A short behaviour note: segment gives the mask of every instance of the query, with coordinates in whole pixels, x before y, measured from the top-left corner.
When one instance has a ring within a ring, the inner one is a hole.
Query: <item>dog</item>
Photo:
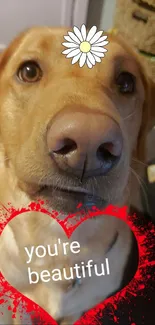
[[[61,219],[65,218],[70,213],[75,213],[79,201],[87,212],[92,205],[103,209],[110,204],[118,206],[130,205],[130,200],[132,164],[133,159],[145,160],[145,138],[152,122],[152,85],[148,77],[138,54],[126,44],[126,42],[116,35],[109,34],[108,51],[100,64],[96,64],[91,70],[86,67],[80,68],[78,64],[72,65],[70,61],[62,55],[63,48],[63,36],[69,31],[65,28],[33,27],[18,36],[1,55],[0,64],[0,159],[1,166],[0,173],[0,202],[6,207],[9,201],[16,208],[26,207],[31,202],[41,199],[47,202],[47,209],[61,212]],[[65,265],[66,269],[78,262],[92,260],[99,264],[105,256],[109,259],[111,270],[111,276],[105,276],[105,281],[93,274],[91,278],[86,277],[79,283],[76,277],[70,281],[52,282],[45,284],[30,285],[28,281],[26,257],[23,253],[25,246],[54,244],[58,238],[65,242],[66,236],[57,222],[45,217],[42,213],[30,212],[17,217],[7,225],[0,238],[1,260],[1,271],[9,283],[43,308],[60,324],[72,324],[82,316],[85,312],[117,291],[120,287],[132,248],[132,233],[128,226],[117,218],[110,216],[89,219],[78,227],[68,241],[78,241],[82,247],[79,256],[70,253],[65,257],[61,251],[58,260],[46,256],[41,263],[39,257],[33,260],[32,265],[39,273],[40,267],[51,270],[56,264],[61,270]],[[13,320],[6,304],[2,306],[1,324],[22,324],[22,320]],[[31,324],[30,316],[25,313],[23,323]]]

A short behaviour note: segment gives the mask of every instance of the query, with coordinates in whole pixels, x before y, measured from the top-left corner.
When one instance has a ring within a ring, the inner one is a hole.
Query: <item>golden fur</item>
[[[28,30],[15,39],[3,53],[0,62],[0,140],[1,144],[0,157],[0,200],[5,206],[10,201],[15,208],[21,208],[39,197],[39,190],[41,186],[54,184],[64,186],[81,186],[63,175],[59,175],[54,165],[47,154],[45,139],[46,126],[66,107],[73,111],[78,107],[87,107],[88,113],[108,115],[118,124],[123,136],[124,143],[122,157],[116,168],[105,177],[101,176],[96,180],[86,182],[82,185],[85,189],[94,191],[109,204],[118,205],[124,205],[129,204],[131,163],[133,157],[145,159],[145,140],[148,128],[150,128],[150,117],[153,111],[151,101],[151,86],[139,57],[124,41],[113,35],[108,35],[109,39],[108,51],[104,59],[91,70],[86,67],[80,69],[78,64],[74,65],[61,54],[62,50],[63,35],[67,34],[67,29],[42,27]],[[1,255],[1,271],[9,282],[22,292],[39,304],[52,316],[56,319],[62,319],[61,324],[67,324],[72,323],[80,317],[82,313],[86,311],[104,299],[119,288],[130,251],[131,247],[131,233],[127,226],[119,220],[112,217],[89,220],[79,227],[74,233],[70,241],[77,240],[82,246],[79,261],[86,261],[93,259],[101,262],[110,243],[116,231],[119,235],[116,244],[108,254],[113,274],[105,282],[99,278],[86,279],[79,289],[67,291],[65,283],[45,285],[40,284],[31,288],[28,283],[25,260],[22,254],[24,245],[51,244],[59,238],[65,241],[65,235],[58,224],[41,214],[37,213],[30,213],[14,219],[2,234],[0,243]],[[43,77],[38,83],[26,84],[17,80],[16,73],[21,63],[28,60],[36,60],[43,70]],[[114,82],[115,73],[126,70],[136,76],[136,91],[130,96],[120,94]],[[57,206],[56,198],[51,197],[50,187],[44,196],[49,200],[49,209],[56,208],[60,209],[60,205]],[[59,255],[59,262],[60,268],[64,265],[68,266],[74,263],[73,256],[68,256],[66,260],[63,255]],[[3,305],[4,315],[1,320],[3,325],[13,321]],[[45,259],[43,268],[53,269],[54,262]],[[64,215],[67,210],[64,204]],[[14,320],[18,325],[20,320]],[[41,267],[34,264],[36,268]]]

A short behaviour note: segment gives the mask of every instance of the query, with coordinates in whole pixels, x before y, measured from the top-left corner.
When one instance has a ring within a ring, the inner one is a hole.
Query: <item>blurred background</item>
[[[23,0],[0,0],[0,47],[1,49],[9,43],[11,39],[15,37],[18,33],[28,27],[35,25],[66,26],[71,26],[75,25],[79,27],[84,23],[91,27],[94,25],[102,29],[107,29],[111,27],[113,23],[113,16],[115,8],[116,0],[33,0],[29,1]]]

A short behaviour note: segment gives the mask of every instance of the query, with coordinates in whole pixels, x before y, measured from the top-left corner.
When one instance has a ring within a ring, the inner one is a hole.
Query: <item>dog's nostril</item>
[[[112,167],[113,168],[118,161],[120,156],[117,156],[112,153],[113,151],[113,144],[111,143],[107,143],[100,145],[100,146],[97,151],[97,158],[104,164],[105,172],[105,173],[109,171]]]
[[[60,145],[58,149],[57,150],[53,150],[53,153],[61,155],[66,155],[76,150],[77,149],[77,145],[75,141],[68,138],[67,138],[63,140]]]
[[[100,145],[97,151],[97,153],[98,159],[106,161],[110,159],[110,160],[113,159],[117,159],[117,155],[116,157],[113,153],[112,155],[113,149],[113,144],[111,143],[106,143],[101,145]]]

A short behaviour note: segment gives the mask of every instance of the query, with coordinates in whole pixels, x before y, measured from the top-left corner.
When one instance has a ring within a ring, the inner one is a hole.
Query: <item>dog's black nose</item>
[[[119,160],[121,156],[123,145],[123,139],[121,130],[118,124],[111,117],[90,110],[85,108],[77,110],[73,106],[72,110],[65,110],[59,113],[50,125],[47,134],[47,141],[48,149],[52,159],[54,159],[60,169],[71,170],[75,176],[81,176],[82,172],[84,177],[91,176],[91,177],[100,174],[107,174]]]

